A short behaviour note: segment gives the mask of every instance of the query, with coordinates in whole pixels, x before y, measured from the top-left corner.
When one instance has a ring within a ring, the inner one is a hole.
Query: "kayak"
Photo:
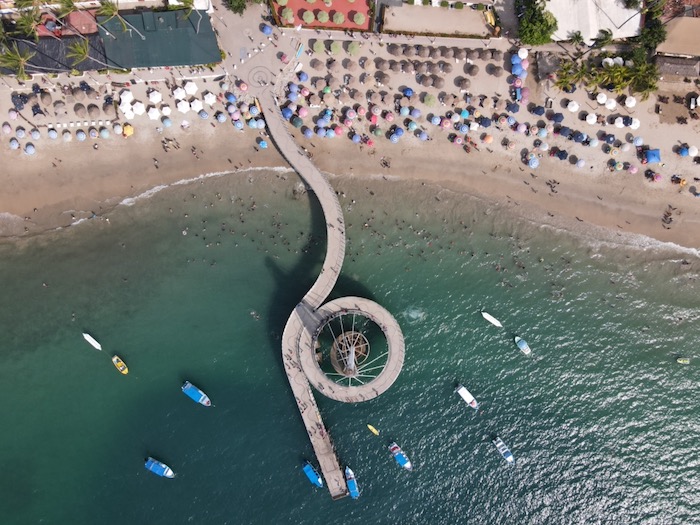
[[[500,321],[488,313],[484,311],[481,312],[482,317],[492,324],[497,327],[502,328],[502,325]]]
[[[85,340],[96,349],[101,351],[102,347],[100,343],[88,333],[84,333],[82,334]]]
[[[375,427],[370,424],[367,424],[367,428],[376,436],[379,436],[380,432]]]
[[[116,355],[112,356],[112,361],[117,370],[124,375],[128,375],[128,367],[120,357]]]

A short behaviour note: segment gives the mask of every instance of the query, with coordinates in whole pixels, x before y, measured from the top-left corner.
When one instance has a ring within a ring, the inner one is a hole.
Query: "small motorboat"
[[[529,355],[531,352],[531,350],[527,342],[523,339],[518,336],[514,336],[514,341],[517,346],[525,355]]]
[[[349,492],[352,499],[358,499],[360,495],[358,485],[353,472],[350,468],[346,466],[345,471],[345,475]]]
[[[510,464],[514,465],[515,461],[514,456],[505,444],[500,438],[501,437],[497,437],[491,441],[496,447],[499,452],[506,461]]]
[[[690,363],[690,358],[686,357],[679,357],[675,360],[678,364],[687,365]]]
[[[380,432],[374,426],[370,424],[367,424],[367,428],[376,436],[379,436]]]
[[[481,314],[483,317],[485,319],[492,324],[497,327],[502,328],[502,325],[500,321],[488,313],[482,310]]]
[[[124,361],[117,355],[112,356],[112,361],[114,365],[121,374],[126,375],[128,374],[128,368]]]
[[[479,404],[475,399],[471,393],[462,385],[458,384],[457,388],[455,389],[455,393],[459,394],[462,399],[472,408],[475,410],[478,410]]]
[[[189,381],[185,381],[182,387],[182,391],[189,397],[194,401],[204,406],[208,407],[212,406],[210,399],[204,392],[195,386],[190,383]]]
[[[319,488],[323,488],[323,481],[321,477],[317,471],[309,461],[305,461],[302,466],[302,469],[311,483]]]
[[[100,343],[88,333],[82,333],[83,336],[86,341],[96,349],[101,351],[102,347]]]
[[[389,444],[389,449],[393,457],[399,466],[409,471],[412,471],[412,466],[411,462],[406,454],[405,454],[395,441]]]
[[[171,468],[162,462],[155,459],[151,457],[147,457],[145,461],[145,468],[151,472],[161,477],[172,479],[175,475]]]

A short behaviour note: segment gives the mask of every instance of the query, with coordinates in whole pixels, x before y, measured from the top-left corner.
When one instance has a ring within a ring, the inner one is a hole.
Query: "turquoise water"
[[[0,248],[2,271],[0,377],[4,433],[0,434],[0,522],[4,524],[241,523],[341,524],[374,522],[392,524],[517,523],[690,523],[700,521],[700,484],[696,449],[700,432],[698,330],[699,262],[688,254],[596,243],[524,222],[476,200],[409,183],[334,180],[347,215],[348,257],[334,296],[357,294],[379,301],[400,320],[407,344],[405,368],[393,387],[376,400],[352,406],[316,397],[342,462],[352,466],[362,489],[362,499],[333,502],[326,491],[311,488],[298,467],[303,458],[314,458],[281,365],[279,337],[288,314],[317,276],[325,250],[323,220],[310,196],[294,197],[295,175],[260,171],[176,186],[76,227]],[[178,390],[185,378],[206,390],[216,407],[209,409],[195,405]],[[414,473],[404,473],[392,462],[385,444],[395,438],[415,463]],[[162,459],[179,474],[174,481],[157,478],[142,469],[147,454]],[[452,392],[456,381],[465,384],[483,405],[476,415]],[[514,452],[518,466],[509,469],[489,441],[498,433]],[[131,369],[127,377],[119,375],[109,361],[113,352],[122,356]],[[527,338],[534,355],[525,358],[512,343],[514,333]],[[505,329],[498,330],[481,319],[480,308],[502,320]],[[89,330],[106,349],[97,353],[80,337]],[[689,367],[675,364],[676,355],[696,357]],[[366,430],[368,421],[383,432],[379,439]]]

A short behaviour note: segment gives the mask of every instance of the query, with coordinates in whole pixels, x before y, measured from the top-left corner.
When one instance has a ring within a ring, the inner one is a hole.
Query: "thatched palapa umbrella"
[[[319,106],[321,102],[321,101],[320,97],[316,94],[314,94],[309,97],[309,105],[314,106]]]
[[[364,92],[358,89],[353,89],[351,92],[351,97],[355,100],[359,102],[363,102],[366,100],[366,96]]]
[[[431,46],[429,55],[431,59],[436,60],[440,58],[441,57],[441,53],[439,49],[439,48],[432,47]]]
[[[389,53],[393,56],[398,56],[402,53],[401,47],[397,44],[390,44],[387,49]]]
[[[310,64],[311,68],[315,70],[316,71],[321,71],[325,69],[325,66],[323,62],[315,58],[311,60]]]
[[[116,111],[114,105],[115,104],[104,104],[102,109],[106,117],[108,117],[112,118],[116,117]]]
[[[79,103],[75,104],[73,110],[77,117],[81,118],[85,118],[87,115],[87,111],[84,105]]]
[[[376,81],[380,84],[386,84],[390,81],[390,77],[387,74],[380,71],[380,72],[375,73],[375,77]]]
[[[339,61],[332,59],[330,60],[329,60],[327,64],[328,70],[332,73],[339,73],[341,68]]]
[[[428,71],[429,73],[434,75],[440,73],[440,68],[439,64],[435,63],[429,63],[428,67]]]
[[[479,59],[480,55],[480,51],[476,49],[472,49],[474,50],[469,51],[467,55],[470,60],[475,60]]]
[[[405,57],[410,58],[415,57],[417,52],[415,46],[411,45],[406,45],[404,48],[403,53]]]
[[[410,105],[410,101],[409,98],[404,96],[404,97],[401,98],[399,103],[401,107],[407,107]]]
[[[373,104],[380,104],[382,101],[382,97],[380,93],[376,92],[372,92],[370,96],[369,97],[370,102]]]
[[[454,106],[458,99],[454,94],[449,94],[443,100],[446,105],[450,106]]]
[[[376,67],[375,62],[372,60],[365,57],[364,57],[360,60],[360,64],[362,68],[366,71],[370,73],[374,71]]]
[[[338,98],[339,102],[346,105],[351,103],[351,99],[350,95],[346,92],[341,92]]]
[[[419,46],[418,53],[419,57],[424,58],[428,58],[430,55],[430,50],[428,47],[424,46]]]
[[[388,61],[380,58],[376,60],[376,66],[378,70],[383,72],[388,70],[390,66]]]
[[[499,50],[493,50],[492,53],[492,59],[499,62],[503,60],[504,56],[503,52]]]
[[[358,65],[355,61],[348,59],[347,58],[344,62],[344,66],[346,70],[351,71],[355,71],[358,69]]]
[[[392,72],[399,73],[401,72],[401,67],[399,62],[393,60],[391,61],[390,62],[390,69]]]
[[[41,95],[40,99],[42,104],[47,106],[51,104],[52,100],[52,99],[51,95],[47,92],[42,92]]]
[[[455,51],[455,58],[459,60],[465,60],[468,54],[466,49],[465,49],[460,48]]]
[[[432,75],[433,83],[433,87],[440,89],[444,88],[445,84],[445,82],[444,78],[434,75]]]
[[[430,76],[426,75],[425,74],[421,80],[421,85],[425,87],[432,87],[433,83],[433,78]]]
[[[328,79],[328,83],[327,84],[332,90],[336,90],[340,87],[341,83],[339,79],[333,76]]]
[[[451,63],[447,62],[442,62],[441,65],[442,72],[449,74],[453,72],[453,66]]]
[[[81,88],[75,87],[77,88],[73,88],[72,93],[73,97],[77,100],[84,100],[86,96],[85,92],[80,89]]]
[[[484,60],[491,60],[492,56],[492,55],[491,51],[487,49],[484,49],[479,52],[479,59]]]
[[[492,72],[493,76],[499,78],[503,76],[504,70],[503,68],[499,66],[500,67],[495,67]]]
[[[422,63],[419,63],[416,69],[416,72],[420,74],[424,74],[428,73],[428,69],[429,69],[428,63],[424,62],[420,62]]]
[[[90,104],[87,109],[87,112],[89,117],[94,119],[99,117],[100,115],[100,111],[99,107],[94,104]]]
[[[476,76],[479,72],[479,67],[476,65],[471,65],[468,69],[468,71],[469,75],[474,76]]]
[[[404,73],[413,74],[415,71],[415,67],[412,61],[408,60],[402,62],[402,68],[404,72]]]
[[[457,83],[458,87],[462,90],[467,90],[471,87],[470,86],[471,83],[469,79],[463,77],[459,79]]]
[[[452,48],[445,47],[441,49],[442,55],[442,57],[446,59],[452,59],[454,56],[454,49]]]
[[[327,83],[325,79],[318,79],[315,83],[315,88],[319,90],[320,90],[324,89],[327,85]]]

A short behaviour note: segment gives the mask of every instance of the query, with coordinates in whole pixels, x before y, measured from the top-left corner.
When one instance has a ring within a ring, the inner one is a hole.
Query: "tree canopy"
[[[522,43],[528,45],[539,45],[551,42],[551,36],[558,27],[556,19],[551,12],[547,11],[543,0],[520,0],[524,5],[523,15],[520,19],[519,32],[519,37]]]

